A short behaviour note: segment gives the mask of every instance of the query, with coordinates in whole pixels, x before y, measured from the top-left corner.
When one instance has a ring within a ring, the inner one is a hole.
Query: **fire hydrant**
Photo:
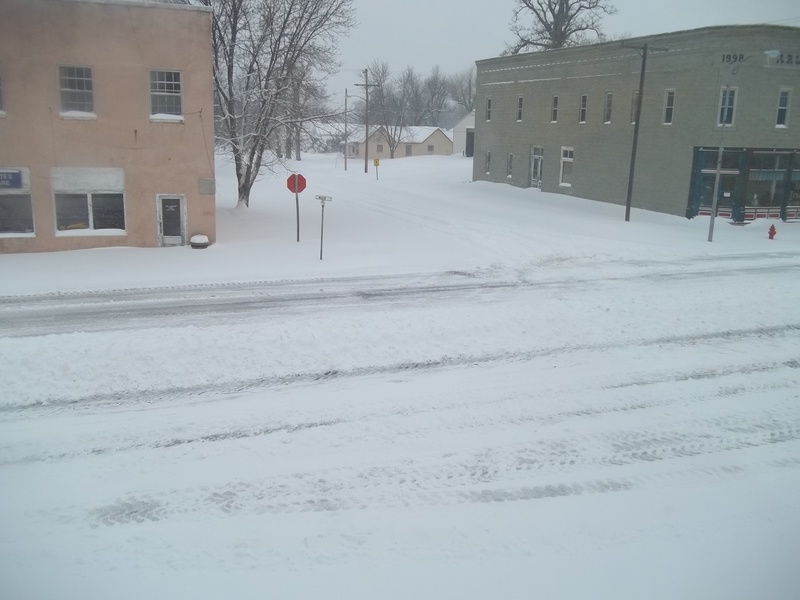
[[[774,237],[776,233],[776,229],[774,225],[775,224],[771,225],[768,231],[768,235],[770,240],[774,239]]]

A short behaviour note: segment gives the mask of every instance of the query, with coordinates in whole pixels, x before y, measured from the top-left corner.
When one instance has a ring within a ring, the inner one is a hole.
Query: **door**
[[[531,187],[537,188],[541,188],[542,180],[543,158],[543,148],[539,147],[532,147],[531,152]]]
[[[474,153],[474,129],[467,129],[466,135],[465,150],[465,157],[473,157]]]
[[[162,246],[182,245],[185,243],[184,226],[185,221],[184,214],[184,206],[183,197],[179,196],[160,196],[158,199],[159,223],[159,238]]]

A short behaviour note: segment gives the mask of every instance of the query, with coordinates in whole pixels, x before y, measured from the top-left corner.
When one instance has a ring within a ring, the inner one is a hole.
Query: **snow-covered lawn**
[[[309,180],[301,197],[300,242],[296,242],[295,201],[281,173],[256,185],[249,210],[237,210],[230,165],[218,166],[218,242],[206,249],[112,249],[0,257],[0,484],[0,598],[361,598],[738,599],[795,600],[800,592],[800,506],[800,320],[797,313],[800,225],[777,222],[776,240],[767,239],[768,221],[735,228],[718,219],[714,243],[707,243],[708,219],[685,219],[636,210],[625,224],[624,207],[472,181],[470,161],[458,157],[428,157],[381,162],[379,176],[330,156],[310,156],[292,166]],[[321,205],[314,195],[326,195],[323,260],[319,259]]]

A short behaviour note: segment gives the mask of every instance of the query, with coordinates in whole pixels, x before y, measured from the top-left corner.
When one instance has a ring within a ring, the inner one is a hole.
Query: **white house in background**
[[[393,158],[428,155],[449,155],[453,153],[453,142],[452,131],[436,127],[402,127]],[[388,129],[382,126],[370,127],[369,146],[369,159],[376,159],[391,158],[391,143],[392,137]],[[348,132],[348,137],[345,149],[349,158],[359,158],[364,156],[365,145],[364,140],[364,126]]]
[[[472,157],[474,153],[474,138],[475,116],[475,111],[473,110],[454,126],[453,133],[453,154],[459,154],[468,157]]]

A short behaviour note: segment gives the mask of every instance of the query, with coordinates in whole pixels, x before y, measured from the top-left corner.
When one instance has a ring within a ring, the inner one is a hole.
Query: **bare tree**
[[[448,78],[447,83],[448,94],[450,99],[463,107],[467,114],[474,109],[474,104],[476,92],[476,67],[473,65],[468,68]]]
[[[416,111],[415,125],[439,126],[441,115],[446,109],[448,101],[447,79],[441,72],[438,66],[435,66],[429,75],[422,82],[420,93],[421,102]]]
[[[238,184],[238,206],[249,206],[251,189],[263,167],[273,164],[280,153],[281,139],[286,141],[291,133],[299,140],[300,124],[318,119],[323,115],[307,114],[299,106],[304,96],[309,97],[319,93],[319,81],[338,66],[335,60],[336,40],[355,26],[353,0],[177,0],[189,4],[212,7],[213,69],[217,136],[232,153]]]
[[[593,39],[603,42],[604,36],[601,29],[601,21],[604,16],[616,13],[616,8],[607,0],[516,0],[517,4],[511,22],[511,30],[517,39],[507,47],[506,54],[516,54],[524,50],[540,50],[560,48],[587,43]],[[532,18],[532,22],[528,23],[528,17]]]

